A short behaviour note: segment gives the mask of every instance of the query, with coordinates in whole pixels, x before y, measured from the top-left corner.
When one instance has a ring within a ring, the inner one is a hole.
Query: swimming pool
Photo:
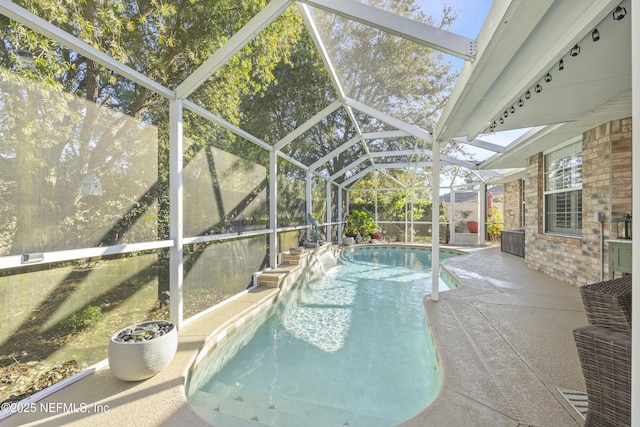
[[[325,263],[323,275],[306,281],[278,299],[273,308],[247,325],[213,350],[191,375],[188,388],[188,399],[195,411],[204,419],[218,426],[270,425],[283,426],[393,426],[417,414],[434,399],[441,385],[441,372],[430,332],[427,325],[422,301],[431,284],[431,250],[385,246],[343,249],[337,262]],[[457,254],[441,251],[441,259]],[[450,288],[441,277],[441,291]]]

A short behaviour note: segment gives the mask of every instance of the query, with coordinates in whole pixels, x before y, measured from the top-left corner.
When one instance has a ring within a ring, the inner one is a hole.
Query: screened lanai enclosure
[[[478,56],[491,40],[478,38],[479,26],[463,35],[450,29],[460,12],[449,7],[433,12],[416,0],[234,1],[61,2],[52,0],[0,1],[0,316],[4,326],[0,340],[0,370],[21,365],[24,377],[33,378],[63,365],[66,375],[86,370],[106,359],[109,336],[122,326],[150,319],[170,319],[180,326],[252,286],[256,273],[276,266],[279,254],[310,240],[314,223],[324,243],[342,243],[350,211],[368,211],[379,225],[381,241],[479,245],[492,238],[487,228],[500,222],[503,177],[523,172],[521,168],[486,168],[481,165],[532,128],[519,128],[511,139],[494,138],[510,128],[488,121],[468,138],[448,135],[455,123],[440,127],[446,138],[434,138],[445,109],[457,79],[473,66],[487,66]],[[496,21],[523,2],[497,1],[476,12],[478,22]],[[18,399],[37,387],[13,385],[0,388],[0,400]]]
[[[0,365],[38,361],[39,371],[66,363],[71,373],[105,360],[109,335],[127,323],[169,317],[179,325],[253,285],[254,273],[276,266],[278,253],[302,244],[308,236],[309,214],[319,221],[322,241],[340,243],[349,206],[374,214],[388,240],[430,242],[432,231],[432,163],[431,132],[457,71],[448,56],[472,60],[475,41],[445,31],[453,13],[447,10],[438,23],[410,2],[379,3],[380,10],[354,1],[336,15],[331,6],[277,0],[269,2],[112,3],[2,2],[0,90],[2,212],[0,254],[3,331],[1,339]],[[456,183],[472,185],[467,171],[475,169],[459,146],[440,156],[449,181],[443,192],[451,192]],[[443,241],[449,241],[450,207],[439,201]],[[422,37],[397,34],[397,27],[411,23]],[[12,390],[3,390],[2,401],[12,396]]]

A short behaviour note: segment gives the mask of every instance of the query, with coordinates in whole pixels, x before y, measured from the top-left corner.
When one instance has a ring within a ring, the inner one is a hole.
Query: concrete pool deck
[[[443,368],[443,386],[437,398],[422,414],[401,425],[406,426],[583,426],[585,421],[557,389],[560,388],[584,392],[586,388],[572,332],[574,328],[586,325],[587,321],[579,288],[525,267],[524,259],[500,252],[499,248],[493,248],[474,250],[468,255],[443,260],[442,264],[460,283],[460,288],[440,294],[438,303],[425,298],[425,306]]]
[[[442,263],[461,285],[458,289],[441,293],[439,303],[424,299],[444,372],[443,387],[432,405],[401,426],[580,426],[584,421],[562,396],[556,387],[583,391],[585,387],[571,330],[587,323],[578,288],[526,268],[523,259],[500,252],[498,247],[470,250],[468,255],[446,259]],[[168,368],[148,380],[130,383],[116,379],[107,366],[35,403],[32,412],[22,412],[0,421],[1,426],[56,426],[63,425],[90,426],[207,426],[188,405],[184,393],[184,384],[188,369],[201,349],[212,342],[211,332],[236,327],[243,312],[258,310],[277,294],[278,290],[261,287],[188,324],[180,331],[178,353]]]

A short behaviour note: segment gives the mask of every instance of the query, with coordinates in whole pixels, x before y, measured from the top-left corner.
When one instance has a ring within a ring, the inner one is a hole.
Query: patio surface
[[[499,247],[471,249],[469,255],[446,259],[442,263],[460,283],[460,288],[440,294],[440,302],[424,299],[444,373],[443,388],[431,406],[401,426],[580,426],[584,421],[558,391],[557,387],[581,391],[585,388],[572,333],[572,329],[588,324],[578,288],[526,268],[523,259],[500,252]],[[33,412],[18,413],[0,422],[1,426],[56,426],[63,425],[90,426],[207,426],[190,408],[184,396],[184,383],[188,368],[213,331],[233,326],[241,312],[255,309],[278,293],[275,289],[259,288],[222,307],[217,311],[188,324],[180,332],[178,352],[170,366],[156,376],[144,381],[130,383],[119,380],[112,375],[108,366],[36,403]]]
[[[440,294],[440,301],[434,302],[425,297],[427,314],[441,359],[444,373],[443,387],[437,399],[422,413],[402,426],[583,426],[585,421],[556,388],[582,391],[586,389],[572,332],[574,328],[586,325],[587,321],[579,288],[527,268],[522,258],[500,252],[499,246],[472,251],[469,255],[445,259],[441,263],[460,282],[460,288]]]

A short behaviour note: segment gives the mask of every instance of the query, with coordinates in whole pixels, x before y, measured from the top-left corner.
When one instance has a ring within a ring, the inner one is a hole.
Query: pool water
[[[343,250],[337,263],[327,266],[321,277],[307,281],[276,304],[266,318],[248,327],[246,333],[238,332],[206,357],[217,362],[206,364],[205,378],[199,380],[197,390],[190,392],[189,401],[199,415],[217,426],[271,425],[282,426],[393,426],[419,413],[434,399],[441,385],[441,373],[431,335],[428,329],[422,300],[431,287],[430,250],[388,248]],[[441,278],[441,290],[450,289]],[[443,252],[441,259],[456,254]]]

